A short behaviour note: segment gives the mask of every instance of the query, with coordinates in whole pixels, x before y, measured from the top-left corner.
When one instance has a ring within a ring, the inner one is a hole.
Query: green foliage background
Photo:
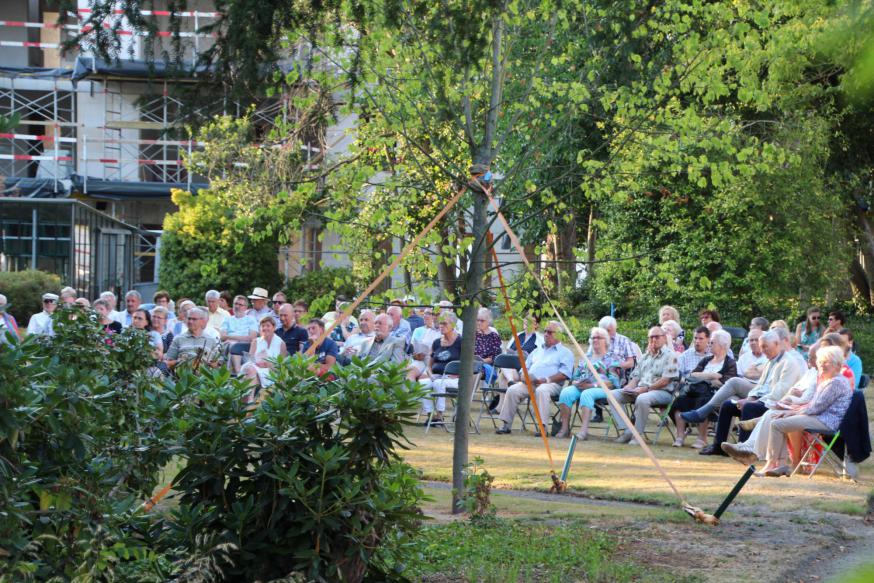
[[[56,275],[36,270],[26,270],[14,272],[0,272],[0,292],[7,297],[8,306],[8,312],[13,315],[21,328],[26,328],[31,315],[42,311],[42,294],[49,292],[58,294],[62,286],[60,278]]]

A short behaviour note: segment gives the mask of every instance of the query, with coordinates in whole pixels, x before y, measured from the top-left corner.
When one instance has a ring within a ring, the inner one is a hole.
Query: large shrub
[[[144,333],[133,330],[107,340],[94,312],[76,307],[58,310],[53,317],[55,337],[32,336],[19,343],[0,345],[0,552],[0,581],[87,580],[110,578],[116,564],[134,557],[145,558],[152,554],[137,531],[145,528],[145,518],[137,511],[141,501],[155,488],[160,468],[168,461],[166,448],[155,446],[167,440],[171,411],[152,382],[141,374],[151,362],[151,349]]]
[[[268,136],[260,136],[256,125],[251,118],[216,117],[198,132],[197,139],[205,144],[204,148],[184,157],[187,171],[209,178],[210,186],[194,195],[176,190],[171,197],[179,210],[165,217],[159,281],[172,295],[198,297],[208,288],[225,289],[235,293],[248,292],[256,285],[273,291],[279,287],[278,247],[288,243],[299,232],[303,215],[320,200],[303,145],[303,136],[324,122],[330,95],[318,87],[306,85],[289,92],[291,107],[298,108],[298,115],[291,116],[287,123],[277,120],[278,128]],[[252,144],[256,140],[261,142],[261,148]]]
[[[184,375],[173,389],[183,433],[173,450],[186,460],[173,488],[179,493],[178,504],[164,526],[163,545],[182,557],[199,555],[204,539],[233,548],[223,569],[225,581],[271,581],[297,572],[308,580],[351,581],[392,579],[403,566],[404,541],[419,527],[418,503],[422,497],[414,470],[398,459],[396,449],[404,446],[403,427],[416,411],[418,392],[406,384],[403,366],[356,363],[338,370],[338,379],[328,382],[311,375],[310,362],[299,355],[282,363],[277,381],[260,407],[251,412],[241,398],[246,388],[231,380],[226,371],[208,372],[200,376]],[[187,397],[197,393],[197,401]]]
[[[232,219],[231,212],[216,205],[209,192],[203,191],[195,197],[186,192],[175,191],[172,198],[179,208],[178,212],[166,215],[161,243],[161,260],[159,272],[160,285],[175,297],[201,297],[205,289],[229,290],[233,293],[250,293],[254,286],[264,287],[270,290],[278,289],[280,282],[276,241],[272,240],[257,241],[242,234],[236,235],[227,231],[225,224]]]
[[[0,292],[6,296],[9,304],[8,312],[13,315],[21,326],[26,327],[30,316],[42,310],[41,298],[43,294],[49,292],[58,293],[61,287],[61,279],[56,275],[36,270],[26,270],[14,272],[0,272]]]
[[[355,362],[329,381],[314,377],[305,358],[281,361],[276,373],[277,381],[258,409],[244,404],[245,380],[232,378],[226,369],[202,370],[201,377],[184,370],[176,383],[144,375],[153,361],[146,334],[133,329],[107,337],[92,310],[73,307],[58,310],[53,317],[55,337],[32,336],[19,343],[0,345],[0,583],[35,580],[128,580],[132,581],[201,580],[247,581],[270,580],[296,574],[307,580],[390,580],[400,577],[410,536],[418,528],[420,492],[417,474],[396,455],[405,444],[403,429],[418,408],[419,388],[406,384],[404,366]],[[178,501],[172,512],[146,511],[143,503],[156,491],[163,468],[182,467],[172,480]]]

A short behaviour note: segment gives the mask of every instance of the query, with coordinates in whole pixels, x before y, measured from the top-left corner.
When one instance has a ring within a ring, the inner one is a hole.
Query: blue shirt
[[[559,373],[564,374],[568,379],[572,378],[574,366],[574,357],[571,351],[559,342],[551,347],[544,346],[536,349],[530,354],[526,360],[526,365],[528,369],[529,375],[532,379],[540,378],[544,379]]]
[[[863,369],[862,362],[859,356],[852,351],[847,359],[847,365],[852,371],[854,375],[855,383],[854,389],[858,389],[861,378],[863,373]]]
[[[399,323],[397,328],[393,330],[390,334],[391,336],[400,337],[404,339],[406,343],[409,343],[412,333],[411,329],[410,324],[407,320],[401,319]]]
[[[258,324],[254,317],[250,315],[246,315],[242,317],[238,317],[235,315],[224,320],[221,325],[221,330],[230,336],[247,336],[252,332],[258,332]]]
[[[301,350],[300,346],[308,341],[308,335],[306,330],[302,327],[295,325],[292,328],[287,330],[282,327],[278,327],[275,333],[285,342],[288,355],[292,355],[295,354]]]
[[[326,338],[318,348],[314,354],[320,364],[324,364],[327,357],[332,356],[336,359],[340,353],[337,344],[331,338]],[[307,341],[302,348],[302,352],[306,352],[311,347],[311,342]]]

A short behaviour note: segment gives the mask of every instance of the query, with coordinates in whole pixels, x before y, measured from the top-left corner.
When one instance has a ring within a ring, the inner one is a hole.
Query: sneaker
[[[678,438],[673,442],[672,447],[682,448],[684,445],[684,439],[682,438]]]
[[[631,445],[637,445],[640,443],[634,438],[633,438],[626,444]]]
[[[496,429],[495,433],[501,435],[509,434],[511,433],[511,429],[509,426],[505,425],[503,427]]]
[[[725,442],[720,445],[722,450],[733,459],[746,466],[753,465],[758,461],[758,457],[755,453],[735,444]]]
[[[697,440],[693,443],[692,448],[701,450],[700,449],[704,448],[707,444],[708,443],[700,439],[695,439]]]
[[[621,435],[617,438],[615,439],[615,443],[625,444],[631,441],[633,437],[631,433],[626,431],[626,432]]]

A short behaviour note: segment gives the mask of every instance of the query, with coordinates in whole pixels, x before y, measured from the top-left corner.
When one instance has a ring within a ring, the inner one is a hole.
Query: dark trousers
[[[715,434],[714,445],[717,449],[721,447],[721,444],[727,440],[730,430],[733,417],[739,417],[743,420],[753,419],[762,416],[768,410],[762,401],[748,401],[742,410],[729,400],[723,403],[720,409],[717,426]],[[750,432],[741,429],[739,433],[739,441],[745,441],[749,436]]]

